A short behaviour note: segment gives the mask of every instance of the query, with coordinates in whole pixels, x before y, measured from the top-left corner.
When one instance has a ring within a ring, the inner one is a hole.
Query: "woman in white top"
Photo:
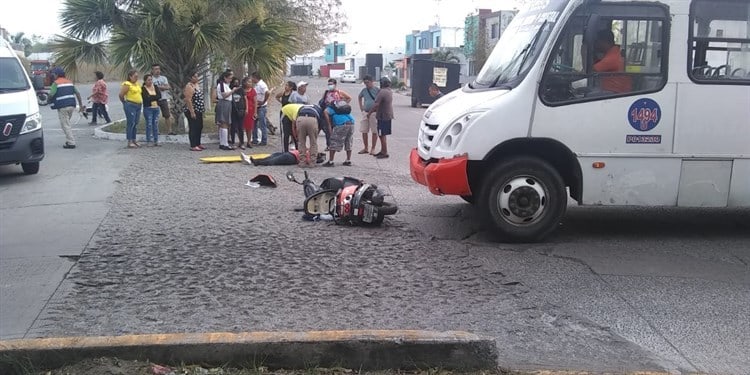
[[[219,129],[220,149],[225,150],[234,150],[234,147],[228,145],[229,129],[232,121],[231,117],[232,107],[232,96],[238,88],[230,88],[230,83],[232,79],[233,75],[231,72],[223,72],[221,78],[221,79],[217,86],[217,102],[215,114],[216,123]]]

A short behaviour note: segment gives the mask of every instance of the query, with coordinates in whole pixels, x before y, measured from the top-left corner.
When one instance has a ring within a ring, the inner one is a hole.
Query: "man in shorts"
[[[153,84],[159,88],[160,92],[160,97],[158,101],[162,116],[165,120],[168,135],[173,135],[177,134],[173,130],[173,123],[170,111],[170,103],[172,99],[170,92],[170,86],[166,76],[161,75],[161,69],[160,64],[156,63],[152,64],[151,71],[153,82]]]
[[[373,79],[370,75],[367,75],[362,79],[365,86],[360,92],[358,96],[359,107],[362,113],[362,117],[359,130],[362,134],[363,146],[365,147],[359,151],[359,154],[367,154],[368,152],[372,155],[375,155],[375,149],[377,142],[378,136],[376,119],[366,116],[367,113],[373,106],[379,90],[374,84]],[[372,148],[368,148],[368,139],[369,133],[371,133],[372,143]]]
[[[351,166],[352,145],[355,119],[350,113],[352,109],[346,101],[341,100],[326,108],[324,112],[324,116],[331,135],[329,147],[329,160],[322,166],[327,167],[334,167],[334,159],[335,153],[344,150],[346,151],[347,159],[343,163],[344,166]],[[340,111],[345,108],[349,110]]]
[[[394,116],[393,111],[393,94],[390,88],[391,84],[390,80],[386,77],[382,77],[380,81],[380,89],[376,98],[373,107],[368,111],[366,116],[369,118],[374,112],[376,114],[378,134],[380,139],[381,147],[381,151],[373,156],[379,159],[389,158],[386,137],[391,134],[391,124]]]

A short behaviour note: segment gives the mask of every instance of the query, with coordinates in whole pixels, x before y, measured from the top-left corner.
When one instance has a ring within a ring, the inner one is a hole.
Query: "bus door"
[[[670,29],[669,8],[656,3],[601,3],[581,7],[571,16],[555,44],[541,80],[531,133],[533,137],[558,139],[578,155],[584,178],[583,203],[603,205],[675,205],[679,174],[679,161],[670,158],[672,150],[676,85],[667,83],[667,63]],[[605,168],[594,169],[591,162],[606,160]]]
[[[688,42],[689,47],[687,72],[691,82],[679,86],[676,116],[675,153],[683,157],[678,206],[750,206],[750,0],[694,0],[690,6]]]

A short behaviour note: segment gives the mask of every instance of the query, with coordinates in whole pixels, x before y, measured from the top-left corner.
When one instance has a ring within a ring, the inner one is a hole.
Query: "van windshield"
[[[26,72],[24,70],[15,58],[0,58],[0,92],[19,91],[25,90],[30,87],[28,81]]]
[[[485,63],[473,86],[493,87],[500,86],[512,88],[518,84],[537,58],[558,19],[568,2],[563,0],[540,0],[532,2],[529,7],[519,13],[503,33],[500,39]]]

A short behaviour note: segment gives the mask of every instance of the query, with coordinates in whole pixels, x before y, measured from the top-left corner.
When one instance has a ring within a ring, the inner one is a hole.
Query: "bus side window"
[[[690,11],[690,38],[691,58],[688,65],[688,74],[695,83],[716,84],[733,84],[750,85],[750,5],[746,2],[742,2],[726,0],[695,0],[692,5]]]
[[[661,21],[643,20],[627,20],[625,26],[627,43],[623,48],[625,55],[625,70],[629,73],[635,73],[632,75],[634,91],[648,91],[656,89],[660,87],[665,79],[665,76],[661,74],[662,51],[662,43],[661,38],[663,25]]]
[[[543,101],[551,105],[558,105],[659,91],[666,82],[666,56],[668,15],[665,8],[647,4],[627,7],[599,4],[579,9],[577,15],[571,18],[557,42],[554,57],[549,63],[539,91]],[[599,15],[599,24],[594,32],[584,33],[590,13]],[[584,40],[583,34],[593,37],[591,41]]]

